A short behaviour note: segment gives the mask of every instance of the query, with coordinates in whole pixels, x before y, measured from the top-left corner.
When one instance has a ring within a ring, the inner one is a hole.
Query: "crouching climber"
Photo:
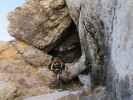
[[[66,67],[64,62],[63,61],[60,57],[53,57],[51,60],[51,61],[48,67],[50,71],[54,72],[56,76],[56,80],[57,78],[56,82],[57,86],[58,84],[60,88],[61,87],[63,80],[61,78],[62,73],[67,70],[67,67]]]

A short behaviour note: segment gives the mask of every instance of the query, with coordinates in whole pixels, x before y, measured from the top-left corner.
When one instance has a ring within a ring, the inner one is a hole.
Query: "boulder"
[[[63,35],[64,35],[63,33],[70,25],[72,21],[69,15],[67,7],[66,8],[64,0],[28,0],[23,6],[19,7],[18,6],[15,10],[10,13],[8,18],[10,23],[9,24],[9,33],[14,37],[20,40],[22,40],[28,43],[29,44],[41,49],[45,49],[47,51],[51,50],[51,48],[55,47],[55,45],[54,43]]]
[[[0,42],[0,100],[7,100],[6,98],[10,98],[9,100],[23,100],[23,97],[35,96],[40,95],[44,95],[50,93],[54,93],[52,92],[58,91],[58,88],[54,87],[51,88],[51,84],[56,84],[57,78],[56,80],[56,76],[53,72],[49,71],[48,66],[51,59],[51,56],[36,48],[27,44],[24,42],[16,40],[17,41],[13,40],[14,41],[4,42]],[[68,84],[64,84],[62,88],[65,90],[76,90],[80,88],[80,86],[78,82],[77,81],[75,82],[73,81]],[[4,96],[9,92],[9,96],[8,94],[7,97]],[[5,89],[6,87],[7,89],[7,90]]]
[[[11,41],[9,42],[1,42],[0,45],[0,81],[2,81],[2,85],[0,85],[0,98],[2,98],[4,99],[0,99],[1,100],[8,100],[4,98],[9,98],[9,100],[14,100],[21,97],[26,96],[39,95],[48,93],[53,91],[49,88],[48,82],[45,80],[48,80],[46,76],[44,81],[44,78],[40,77],[40,71],[38,70],[46,68],[47,69],[50,57],[50,56],[37,49],[22,42],[18,41]],[[5,97],[5,94],[8,94],[9,91],[9,95],[6,95],[9,97]],[[48,74],[49,76],[54,77],[50,74]],[[50,77],[49,79],[51,80]],[[11,97],[14,96],[13,98]],[[48,73],[48,69],[47,72]],[[8,86],[9,84],[9,88]],[[15,87],[15,91],[14,89]]]
[[[22,58],[26,61],[24,62],[26,62],[34,66],[39,66],[37,67],[42,66],[46,66],[46,68],[49,64],[52,57],[53,56],[51,56],[36,48],[32,46],[30,46],[23,42],[20,42],[12,41],[11,44],[16,50],[18,55],[19,54],[21,57]],[[21,47],[23,46],[21,44],[25,45],[25,47]]]
[[[19,41],[13,41],[15,40],[8,42],[1,42],[0,45],[0,59],[3,60],[15,60],[22,59],[27,63],[32,65],[36,67],[43,66],[48,66],[51,59],[51,56],[39,50],[32,46],[30,46],[23,42]]]

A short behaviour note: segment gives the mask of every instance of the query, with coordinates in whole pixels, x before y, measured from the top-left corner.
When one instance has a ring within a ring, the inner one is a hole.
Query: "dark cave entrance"
[[[58,57],[65,63],[73,63],[77,62],[77,61],[81,56],[81,48],[80,41],[77,28],[75,24],[74,23],[73,21],[70,26],[63,32],[59,38],[54,44],[54,47],[47,53],[49,54],[53,57],[56,57],[54,58]],[[72,88],[80,88],[81,86],[81,84],[78,78],[79,77],[75,77],[73,80],[69,81],[69,84],[65,83],[63,83],[62,88],[64,90],[66,90]],[[58,88],[58,87],[59,86],[55,87]]]
[[[60,57],[64,62],[65,63],[69,63],[76,62],[81,56],[81,48],[80,41],[78,33],[78,31],[75,24],[74,23],[73,21],[70,26],[62,33],[60,37],[56,42],[54,48],[49,51],[49,54],[53,56],[54,57]]]

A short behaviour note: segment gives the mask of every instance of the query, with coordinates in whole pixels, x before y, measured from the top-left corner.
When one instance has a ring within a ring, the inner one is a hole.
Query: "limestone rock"
[[[51,44],[53,48],[54,45],[53,44],[62,34],[65,29],[69,27],[71,23],[71,19],[69,15],[67,7],[66,8],[64,0],[28,0],[24,5],[15,9],[15,11],[14,11],[9,14],[9,23],[10,21],[9,28],[9,33],[14,37],[20,40],[22,40],[28,43],[33,45],[38,48],[43,49],[47,47],[49,47],[50,50],[51,48]]]
[[[65,0],[68,8],[69,10],[70,15],[73,20],[74,21],[77,26],[79,22],[80,11],[81,9],[81,6],[84,1],[80,0]]]
[[[133,3],[132,0],[66,0],[67,4],[70,9],[70,13],[73,18],[74,19],[78,19],[77,26],[79,29],[79,34],[81,43],[82,51],[82,55],[85,56],[85,62],[88,66],[91,65],[91,73],[92,85],[98,82],[98,84],[96,85],[102,84],[106,84],[108,92],[110,93],[112,97],[111,100],[132,100],[133,94],[133,90],[132,86],[133,82],[131,80],[133,77],[131,73],[132,73],[133,69],[133,61],[132,63],[133,55],[133,45],[132,47],[133,41],[133,19],[133,15],[132,11],[133,7]],[[78,14],[77,10],[78,8],[79,12]],[[99,83],[101,82],[107,82],[105,83]],[[76,14],[73,12],[77,12]],[[104,99],[107,100],[109,99]]]

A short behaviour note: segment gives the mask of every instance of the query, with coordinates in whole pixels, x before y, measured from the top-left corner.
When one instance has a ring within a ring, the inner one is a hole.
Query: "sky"
[[[7,17],[8,13],[8,12],[12,11],[18,6],[22,5],[23,4],[25,0],[0,0],[0,41],[8,41],[12,39],[13,39],[9,34],[7,31],[8,23]]]

